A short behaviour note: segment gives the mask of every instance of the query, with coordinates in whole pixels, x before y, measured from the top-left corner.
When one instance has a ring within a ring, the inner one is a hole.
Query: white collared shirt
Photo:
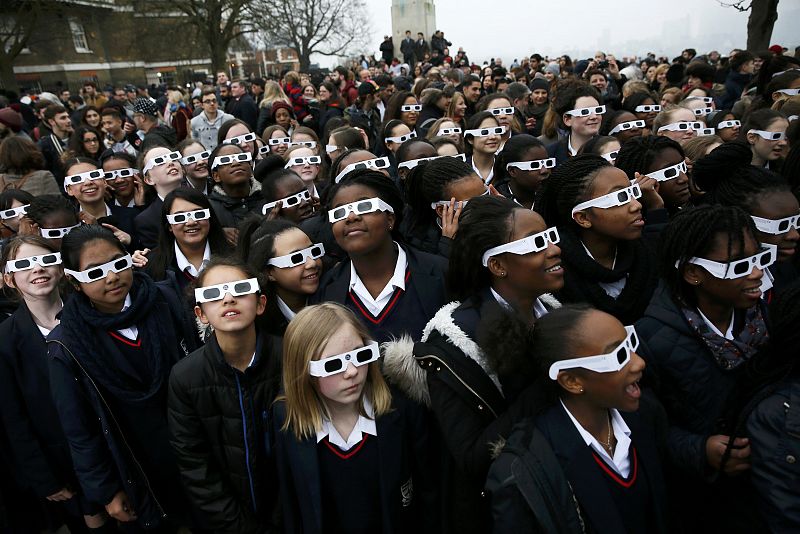
[[[127,339],[132,340],[136,340],[138,337],[138,329],[134,324],[128,328],[117,330],[117,332]],[[121,310],[120,313],[125,311],[127,309],[132,305],[132,301],[129,292],[126,296],[125,301]]]
[[[206,263],[210,261],[211,253],[209,244],[207,241],[205,247],[203,257],[203,261],[199,270],[193,266],[179,248],[177,241],[174,244],[174,248],[177,265],[181,272],[186,272],[193,277],[197,277],[199,273],[204,267]]]
[[[538,298],[534,301],[533,308],[533,314],[535,318],[539,318],[547,314],[549,312]],[[508,310],[513,311],[513,307],[498,293],[494,289],[490,287],[490,291],[497,302],[503,307]]]
[[[380,116],[380,120],[383,122],[386,109],[386,107],[382,100],[379,99],[377,105],[376,103],[376,108],[378,109]]]
[[[610,298],[617,299],[625,287],[627,280],[627,276],[623,276],[621,279],[613,282],[606,283],[602,282],[598,282],[598,284],[606,293]],[[581,243],[589,257],[596,262],[597,261],[582,241]],[[615,257],[611,269],[614,269],[616,261],[616,251],[615,253]]]
[[[316,433],[317,443],[328,437],[329,442],[344,451],[347,451],[362,441],[364,433],[377,436],[376,424],[374,418],[374,410],[366,396],[363,396],[363,402],[364,410],[368,417],[360,415],[355,425],[348,438],[344,439],[339,433],[331,421],[323,417],[322,428]]]
[[[405,279],[407,267],[407,259],[406,254],[403,249],[395,242],[398,252],[398,256],[393,275],[386,285],[377,297],[373,298],[358,275],[352,262],[349,289],[355,293],[373,316],[378,316],[389,303],[396,288],[405,289]]]
[[[576,156],[578,152],[578,150],[573,148],[571,144],[571,135],[568,135],[567,140],[568,138],[568,147],[567,145],[568,150],[571,155],[572,156]]]
[[[122,206],[116,198],[114,201],[114,205],[117,206],[123,207],[134,208],[135,206],[135,201],[132,197],[131,199],[127,205],[123,206]]]
[[[292,311],[290,307],[281,299],[281,297],[276,295],[277,305],[280,311],[285,318],[290,321],[295,317],[296,313]]]
[[[714,333],[728,340],[734,340],[735,338],[733,334],[734,323],[735,317],[735,311],[733,311],[730,320],[727,330],[724,334],[707,318],[699,308],[697,308],[698,313],[703,320],[709,327]]]
[[[562,401],[560,401],[563,408],[587,445],[591,447],[594,451],[604,459],[609,466],[613,468],[618,474],[627,479],[630,473],[630,457],[629,452],[631,441],[630,437],[631,431],[616,409],[610,409],[612,431],[617,442],[614,451],[614,457],[612,458],[604,447],[598,442],[596,438],[582,427]]]
[[[475,166],[474,161],[473,159],[472,161],[472,165],[473,169],[478,176],[483,180],[486,185],[490,184],[493,178],[493,165],[487,177],[484,178],[479,169]]]

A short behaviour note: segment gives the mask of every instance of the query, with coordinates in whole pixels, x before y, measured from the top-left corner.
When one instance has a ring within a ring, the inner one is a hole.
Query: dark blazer
[[[437,473],[433,460],[436,456],[428,436],[429,423],[425,410],[396,391],[392,391],[392,408],[390,412],[376,419],[376,425],[379,455],[378,476],[381,488],[380,499],[381,503],[382,533],[439,533],[438,497],[435,490]],[[280,431],[286,419],[284,402],[274,404],[273,431],[282,505],[284,530],[288,534],[320,534],[327,531],[322,514],[321,492],[336,488],[321,488],[316,437],[297,442],[292,431]],[[410,495],[404,488],[410,481],[413,489]]]
[[[566,136],[555,142],[547,146],[548,157],[552,157],[556,159],[557,165],[562,163],[571,157],[568,146],[569,135]]]
[[[161,211],[163,202],[157,195],[149,205],[134,218],[134,225],[136,238],[142,247],[153,249],[157,247],[160,228]]]
[[[230,114],[248,124],[252,132],[255,131],[259,115],[258,107],[252,97],[248,94],[245,94],[238,99],[232,97],[228,102],[226,106],[225,112]]]

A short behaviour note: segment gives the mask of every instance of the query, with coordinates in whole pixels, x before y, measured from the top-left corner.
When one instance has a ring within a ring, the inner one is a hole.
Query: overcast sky
[[[613,0],[609,1],[591,0],[436,0],[436,25],[453,44],[453,49],[463,46],[472,61],[481,63],[492,57],[501,57],[507,65],[515,58],[537,52],[553,56],[565,53],[575,58],[589,57],[597,48],[621,56],[654,52],[659,55],[676,56],[683,48],[694,47],[701,53],[715,48],[725,55],[732,48],[745,46],[748,13],[741,13],[732,8],[721,7],[717,0]],[[796,23],[800,20],[800,0],[781,0],[778,9],[779,17],[773,32],[772,44],[778,43],[791,49],[800,44],[800,32]],[[378,48],[383,36],[391,33],[391,0],[366,0],[370,15],[373,51],[379,57]],[[321,65],[329,66],[332,61],[319,57]]]

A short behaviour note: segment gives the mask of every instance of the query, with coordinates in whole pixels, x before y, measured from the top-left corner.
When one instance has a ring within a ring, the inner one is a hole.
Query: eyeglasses
[[[702,100],[704,103],[709,104],[713,103],[713,99],[712,97],[704,96],[706,97],[698,96],[689,96],[684,99],[685,100]]]
[[[414,105],[403,105],[400,107],[400,111],[403,112],[418,112],[422,110],[422,105],[416,104]]]
[[[290,137],[283,137],[279,138],[270,138],[268,141],[268,145],[273,146],[281,145],[284,144],[288,145],[291,141]]]
[[[767,219],[754,216],[751,216],[757,229],[762,232],[777,235],[783,234],[794,228],[800,230],[800,215],[796,215],[781,219]]]
[[[379,344],[373,341],[366,345],[366,346],[343,353],[318,360],[309,361],[309,375],[316,377],[325,377],[340,373],[346,370],[349,362],[358,367],[375,361],[380,358]]]
[[[694,114],[697,116],[704,116],[714,111],[714,109],[710,107],[705,107],[703,108],[698,108],[693,110]]]
[[[439,136],[443,136],[457,134],[461,134],[463,130],[459,127],[455,127],[453,128],[444,128],[439,130],[436,135]]]
[[[768,141],[777,141],[782,140],[786,138],[785,132],[770,132],[761,130],[751,129],[746,133],[750,134],[752,133],[757,135]]]
[[[255,133],[250,132],[250,133],[245,134],[233,137],[228,139],[223,142],[225,144],[229,144],[238,145],[246,143],[255,141],[257,137]]]
[[[327,154],[330,154],[336,151],[346,149],[346,147],[342,147],[335,145],[326,145],[325,149]]]
[[[672,123],[662,126],[658,129],[658,132],[665,131],[683,131],[696,130],[702,128],[703,124],[700,122],[691,122],[686,121],[680,122]]]
[[[688,263],[694,264],[702,267],[717,279],[737,279],[750,275],[754,268],[764,269],[775,263],[777,256],[777,245],[767,244],[761,243],[762,251],[752,256],[738,260],[727,262],[719,262],[702,258],[695,257],[688,260]]]
[[[534,171],[542,169],[550,169],[556,166],[556,158],[548,158],[545,159],[526,161],[511,162],[506,165],[506,171],[513,167],[523,171]]]
[[[436,210],[440,207],[446,207],[451,205],[452,200],[442,200],[442,201],[431,202],[431,208]],[[468,203],[468,200],[463,200],[459,201],[454,201],[454,209],[461,209],[465,208]],[[489,195],[491,191],[487,186],[482,194],[472,198],[476,198]]]
[[[796,71],[800,71],[800,68],[793,68],[777,72],[772,75],[772,78],[774,78],[778,76],[787,72]]]
[[[475,137],[485,137],[495,135],[503,135],[506,131],[506,126],[496,126],[498,127],[487,128],[471,129],[465,130],[464,135],[469,135]]]
[[[321,243],[317,243],[311,246],[293,253],[273,258],[267,261],[267,265],[271,265],[280,268],[290,268],[305,264],[310,259],[317,259],[323,256],[325,253],[324,245]]]
[[[635,107],[634,111],[639,113],[643,113],[660,112],[662,108],[660,105],[640,105]]]
[[[609,163],[614,164],[616,159],[618,156],[619,151],[613,151],[600,155],[605,159],[609,162]]]
[[[606,194],[584,202],[580,203],[573,208],[571,213],[573,217],[578,212],[593,207],[605,209],[621,206],[627,204],[633,200],[641,197],[641,190],[638,184],[633,184],[626,188]]]
[[[180,160],[182,156],[179,152],[175,151],[164,155],[153,158],[146,163],[142,171],[145,174],[151,169],[157,166],[160,166],[170,162]]]
[[[641,120],[631,121],[623,122],[614,127],[609,133],[609,135],[624,131],[638,128],[640,129],[645,127],[645,121]]]
[[[167,214],[166,218],[169,224],[173,225],[180,224],[185,224],[190,221],[198,221],[210,219],[210,209],[201,209],[188,212],[184,212],[172,214]]]
[[[77,185],[89,181],[104,179],[105,175],[104,171],[100,169],[94,169],[96,170],[87,171],[82,173],[66,176],[64,179],[64,185],[65,191],[69,185]]]
[[[126,270],[132,268],[133,264],[131,256],[127,253],[126,255],[112,260],[101,265],[82,271],[74,271],[66,268],[64,272],[82,283],[91,283],[107,277],[110,272],[118,273]]]
[[[216,98],[212,99],[206,99],[202,100],[202,104],[215,104],[218,102]]]
[[[504,107],[502,108],[487,109],[491,114],[495,116],[506,115],[513,115],[515,107]]]
[[[109,171],[105,171],[104,176],[105,180],[109,181],[114,180],[118,178],[126,178],[134,176],[139,174],[138,169],[130,168],[125,168],[116,170]]]
[[[211,151],[203,151],[203,152],[196,154],[182,157],[180,161],[183,165],[189,165],[194,164],[200,161],[204,161],[208,159],[210,155]]]
[[[627,334],[626,338],[612,351],[607,354],[562,360],[552,364],[549,369],[549,376],[551,380],[556,380],[560,371],[575,368],[581,368],[600,373],[615,372],[624,368],[630,360],[632,355],[638,347],[639,343],[638,335],[635,330],[634,326],[625,326],[625,330]]]
[[[321,156],[308,156],[306,157],[298,157],[292,158],[285,164],[284,168],[287,169],[294,166],[317,165],[321,164]]]
[[[224,298],[225,294],[229,294],[233,297],[238,297],[259,292],[260,288],[257,278],[248,279],[197,288],[194,290],[195,300],[197,304],[220,300]]]
[[[387,137],[383,140],[387,143],[390,142],[399,143],[403,143],[410,139],[416,138],[417,136],[416,132],[412,131],[413,132],[400,136],[391,137]]]
[[[717,125],[716,129],[719,130],[727,128],[737,128],[741,127],[741,122],[738,120],[731,120],[727,121],[722,121]]]
[[[330,223],[335,223],[346,219],[351,212],[357,215],[361,215],[381,211],[394,213],[393,208],[382,200],[378,198],[372,198],[346,204],[332,209],[328,213]]]
[[[601,105],[599,106],[594,106],[590,107],[578,108],[565,112],[566,115],[577,117],[584,117],[592,115],[603,115],[606,111],[606,105]]]
[[[465,162],[466,158],[465,154],[458,154],[450,156],[438,156],[422,158],[415,159],[406,161],[398,164],[398,168],[405,168],[410,170],[416,167],[421,163],[438,159],[446,157],[450,157],[458,159]]]
[[[265,145],[258,148],[258,155],[262,156],[263,155],[270,153],[270,147],[267,145]]]
[[[47,267],[60,264],[62,263],[61,255],[60,251],[39,256],[34,256],[10,260],[6,263],[5,272],[8,273],[17,272],[32,269],[36,265],[43,267]]]
[[[311,196],[307,189],[287,197],[271,202],[265,204],[262,209],[262,215],[267,215],[268,211],[281,202],[283,208],[289,208],[300,204],[311,199]]]
[[[12,219],[20,216],[26,214],[28,208],[30,204],[26,204],[21,206],[0,211],[0,219],[6,220],[7,219]]]
[[[795,96],[800,95],[800,88],[796,88],[794,89],[780,89],[775,92],[778,92],[784,94],[788,96]]]
[[[668,181],[679,177],[680,173],[686,173],[687,169],[686,161],[681,161],[680,163],[655,171],[646,174],[647,176],[661,182]]]
[[[787,117],[787,121],[790,123],[798,119],[798,115],[791,115]]]
[[[73,226],[60,228],[40,228],[40,236],[50,239],[58,239],[62,238],[66,235],[72,230],[79,227],[81,224],[79,223]]]
[[[219,156],[215,157],[211,166],[212,171],[213,170],[220,166],[229,165],[238,162],[247,162],[252,161],[252,155],[248,152],[241,152],[243,153],[229,155]]]
[[[315,141],[293,141],[289,143],[289,148],[293,147],[298,146],[309,148],[316,148],[317,144]]]
[[[488,266],[488,262],[490,258],[503,253],[511,253],[517,255],[523,255],[531,253],[540,252],[548,248],[550,243],[557,244],[560,240],[557,228],[552,227],[530,236],[488,249],[482,256],[482,262],[483,266]]]
[[[387,168],[391,165],[388,157],[382,157],[354,163],[348,165],[335,177],[334,182],[339,183],[348,173],[361,169],[373,169],[378,170]]]
[[[713,128],[701,128],[695,130],[696,136],[700,137],[701,136],[706,136],[715,135],[717,131]]]

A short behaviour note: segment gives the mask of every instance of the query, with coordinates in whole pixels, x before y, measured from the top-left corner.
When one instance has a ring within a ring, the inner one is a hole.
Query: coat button
[[[127,484],[132,485],[133,485],[133,484],[132,480],[128,479],[130,480],[127,480]]]
[[[483,410],[483,406],[482,405],[478,405],[478,409],[481,410]]]
[[[438,365],[436,368],[437,373],[439,370],[440,372],[440,368]]]
[[[791,455],[787,455],[786,458],[787,463],[792,464],[793,464],[797,461],[796,460],[795,456]]]

